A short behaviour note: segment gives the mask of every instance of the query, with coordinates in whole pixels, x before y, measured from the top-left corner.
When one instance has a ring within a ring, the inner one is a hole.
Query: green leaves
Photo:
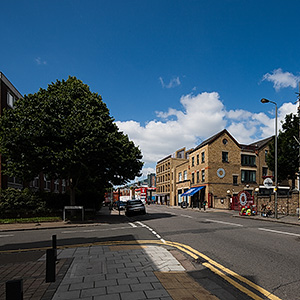
[[[285,116],[285,120],[282,125],[282,131],[279,132],[278,139],[278,180],[281,181],[288,179],[295,180],[298,170],[299,162],[299,146],[297,142],[294,137],[299,138],[299,120],[298,115],[290,114]],[[274,171],[275,151],[275,145],[274,140],[270,145],[270,151],[267,157],[267,163],[270,169]]]
[[[78,182],[82,176],[90,176],[93,180],[105,186],[109,183],[122,184],[138,175],[143,165],[141,161],[142,156],[140,150],[130,141],[128,137],[119,131],[116,125],[100,95],[90,92],[89,87],[74,77],[70,77],[66,80],[58,81],[49,85],[47,89],[40,89],[37,93],[28,95],[16,102],[15,109],[5,110],[0,119],[0,150],[6,162],[5,167],[6,174],[13,176],[17,175],[24,180],[31,180],[41,171],[54,178],[74,178],[73,182]]]

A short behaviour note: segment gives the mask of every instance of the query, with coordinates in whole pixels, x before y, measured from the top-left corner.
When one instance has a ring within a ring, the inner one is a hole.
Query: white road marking
[[[159,239],[165,243],[164,239],[163,241],[161,237],[158,233],[156,233],[153,229],[146,225],[141,222],[137,221],[136,223],[137,223],[143,227],[146,228]]]
[[[192,216],[181,214],[180,216],[188,218],[194,218]]]
[[[300,237],[300,234],[298,234],[286,232],[274,230],[262,228],[258,228],[259,230],[264,231],[275,233],[279,234],[283,234],[288,235]]]
[[[5,235],[0,235],[0,239],[2,237],[13,237],[15,235],[9,234]]]
[[[65,231],[60,232],[63,234],[82,233],[86,232],[107,231],[116,230],[132,228],[133,227],[125,226],[124,227],[108,228],[104,229],[100,229],[86,230],[79,230],[73,231],[71,230]]]
[[[163,213],[169,214],[172,215],[178,215],[175,213],[167,211],[163,211]]]
[[[243,227],[243,225],[234,223],[227,222],[221,221],[216,220],[206,219],[206,221],[217,223],[228,225],[237,226],[239,227]]]
[[[139,221],[134,222],[136,223],[142,226],[142,227],[146,227],[146,225]]]
[[[133,223],[128,223],[129,225],[133,227],[138,227]]]

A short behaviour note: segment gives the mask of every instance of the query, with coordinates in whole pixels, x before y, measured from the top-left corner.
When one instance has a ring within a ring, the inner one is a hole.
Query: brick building
[[[157,162],[156,169],[156,199],[158,203],[167,203],[171,205],[177,205],[176,196],[176,167],[180,165],[185,162],[188,162],[188,157],[191,150],[186,151],[186,148],[181,148],[174,153]]]
[[[2,115],[4,109],[12,109],[16,100],[23,98],[21,94],[5,76],[1,71],[0,73],[0,115]],[[1,154],[0,156],[0,188],[6,188],[9,186],[18,188],[23,187],[22,182],[16,178],[8,178],[7,176],[3,176],[1,172],[1,165],[2,163],[1,158]]]
[[[170,194],[170,205],[179,205],[184,201],[188,202],[188,205],[194,207],[200,207],[205,201],[209,207],[222,208],[232,208],[232,199],[237,196],[239,192],[246,191],[252,197],[256,188],[263,184],[264,178],[273,176],[268,169],[265,158],[268,151],[268,145],[273,137],[268,138],[249,145],[243,145],[238,143],[228,131],[225,129],[204,141],[194,149],[188,151],[188,155],[184,160],[182,159],[171,167],[171,156],[159,161],[156,168],[162,178],[160,184],[166,188],[160,192]],[[165,170],[160,170],[164,164]]]
[[[60,193],[64,193],[67,188],[67,181],[62,179],[52,180],[47,179],[42,173],[37,176],[32,182],[25,184],[19,179],[15,177],[4,176],[1,171],[2,161],[1,154],[0,157],[0,188],[4,189],[9,187],[21,189],[25,186],[28,186],[34,190],[41,190],[51,192]],[[2,114],[4,109],[13,109],[15,101],[24,97],[21,94],[7,78],[1,71],[0,73],[0,117]]]

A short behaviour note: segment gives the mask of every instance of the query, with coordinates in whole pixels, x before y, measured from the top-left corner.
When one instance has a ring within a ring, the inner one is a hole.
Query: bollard
[[[54,249],[54,253],[55,261],[57,261],[57,242],[56,235],[52,235],[52,249]]]
[[[47,249],[46,252],[46,282],[55,282],[56,270],[55,252],[55,250],[53,249]]]
[[[23,280],[21,279],[17,279],[15,280],[11,280],[6,282],[6,300],[23,300]]]

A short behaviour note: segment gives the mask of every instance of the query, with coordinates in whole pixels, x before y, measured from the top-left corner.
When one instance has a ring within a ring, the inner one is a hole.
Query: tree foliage
[[[278,135],[278,145],[277,149],[278,155],[278,163],[277,167],[278,173],[278,182],[288,179],[295,180],[297,176],[298,169],[299,163],[299,145],[295,139],[295,136],[299,141],[299,119],[297,115],[293,114],[288,114],[290,115],[286,115],[285,120],[282,124],[282,129]],[[270,149],[269,153],[267,157],[267,163],[269,168],[274,171],[275,167],[275,141],[273,140],[270,145]]]
[[[0,189],[0,199],[1,197],[0,206],[0,216],[7,218],[12,217],[16,218],[25,217],[29,215],[31,216],[41,216],[49,213],[50,210],[46,207],[46,202],[41,199],[37,194],[33,192],[28,189],[20,190],[12,188],[7,189],[3,190]]]
[[[0,119],[0,151],[4,158],[4,172],[10,176],[16,176],[26,181],[30,181],[41,172],[54,179],[59,178],[69,179],[71,192],[74,192],[81,178],[90,178],[104,187],[110,184],[122,184],[138,176],[143,164],[141,152],[125,134],[120,132],[100,95],[91,92],[89,87],[73,76],[66,80],[58,81],[49,85],[47,89],[40,89],[37,93],[24,96],[24,98],[17,101],[14,109],[6,109]]]

